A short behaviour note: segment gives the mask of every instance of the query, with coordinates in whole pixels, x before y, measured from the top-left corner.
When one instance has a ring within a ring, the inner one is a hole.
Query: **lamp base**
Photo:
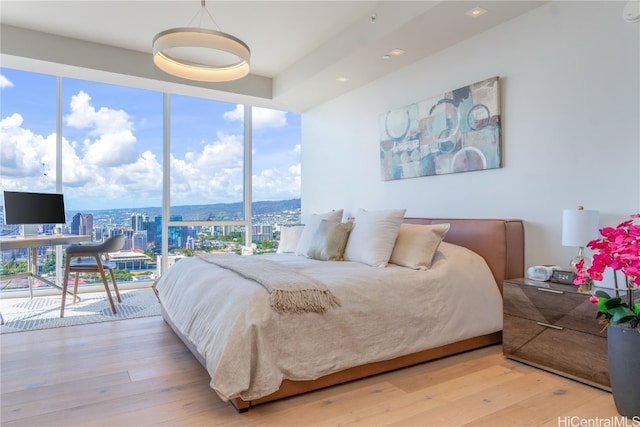
[[[578,255],[571,259],[569,265],[569,269],[572,273],[577,271],[577,264],[584,260],[584,264],[583,268],[587,269],[586,268],[590,267],[591,263],[589,258],[584,255],[584,247],[580,247]]]

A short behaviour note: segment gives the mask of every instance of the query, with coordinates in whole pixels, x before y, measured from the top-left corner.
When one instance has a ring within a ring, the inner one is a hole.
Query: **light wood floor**
[[[203,369],[159,317],[146,318],[1,335],[1,426],[222,426],[380,426],[384,425],[407,426],[567,426],[579,419],[611,418],[617,416],[611,395],[598,389],[503,358],[500,345],[486,348],[257,407],[244,414],[239,414],[228,404],[222,402],[208,386],[208,377]]]

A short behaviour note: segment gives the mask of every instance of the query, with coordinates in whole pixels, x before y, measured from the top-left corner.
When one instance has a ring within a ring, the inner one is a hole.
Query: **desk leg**
[[[28,270],[31,274],[28,278],[28,282],[30,294],[30,298],[33,299],[33,283],[34,277],[36,277],[38,273],[37,268],[37,248],[33,248],[29,247],[28,250],[28,257],[29,261]]]
[[[30,286],[31,298],[33,298],[33,293],[31,289],[31,280],[37,280],[56,288],[62,291],[64,289],[57,284],[43,277],[37,275],[30,271],[29,271],[25,273],[19,273],[8,276],[4,276],[0,278],[1,281],[10,281],[19,278],[24,277],[28,277],[29,282]],[[72,291],[68,290],[66,294],[73,295]],[[79,297],[77,297],[78,302],[83,300]],[[4,289],[4,286],[0,288],[0,289]]]
[[[36,273],[33,277],[33,278],[38,280],[49,285],[62,291],[63,291],[63,287],[62,287],[55,283],[43,277],[39,276]],[[73,295],[72,291],[67,290],[67,294],[72,295]],[[77,301],[81,301],[81,297],[77,297]]]
[[[0,280],[10,281],[22,277],[27,277],[29,286],[30,298],[33,298],[33,281],[37,280],[42,282],[63,292],[63,287],[45,278],[38,275],[37,266],[37,248],[32,248],[28,248],[27,263],[27,273],[19,273],[7,276],[3,276]],[[72,291],[67,291],[67,294],[73,295]],[[81,297],[77,297],[77,301],[81,301]],[[0,288],[0,289],[4,289],[4,287]]]

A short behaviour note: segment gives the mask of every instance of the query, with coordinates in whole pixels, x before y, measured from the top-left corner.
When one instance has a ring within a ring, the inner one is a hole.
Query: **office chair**
[[[102,279],[113,314],[116,314],[116,310],[106,277],[105,270],[109,271],[118,302],[122,302],[114,275],[115,264],[108,261],[108,253],[118,251],[123,247],[125,239],[124,235],[114,236],[99,244],[76,244],[68,246],[65,250],[66,256],[61,308],[60,317],[64,317],[65,302],[66,298],[69,276],[70,273],[75,273],[73,296],[73,304],[77,303],[76,302],[79,274],[84,273],[99,273]],[[105,259],[105,263],[100,258],[104,253]]]

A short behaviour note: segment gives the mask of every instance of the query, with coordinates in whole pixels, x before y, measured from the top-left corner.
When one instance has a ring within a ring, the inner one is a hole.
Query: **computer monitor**
[[[4,191],[4,221],[6,225],[54,224],[62,224],[66,223],[63,195],[54,193],[39,193],[8,191]]]

